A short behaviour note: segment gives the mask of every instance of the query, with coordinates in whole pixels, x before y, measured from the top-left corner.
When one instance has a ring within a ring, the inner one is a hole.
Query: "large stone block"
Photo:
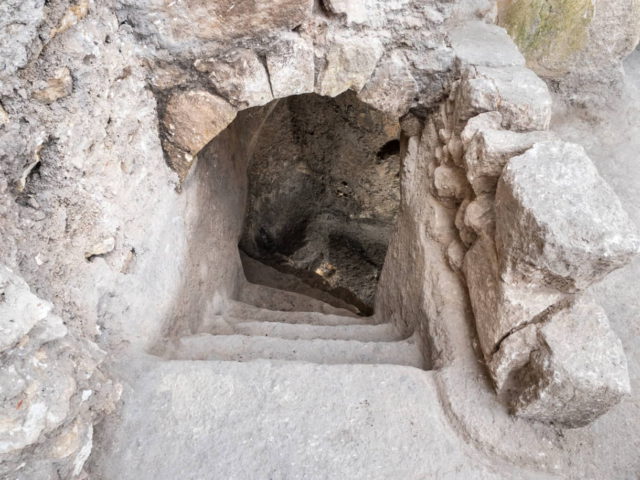
[[[373,76],[359,95],[360,99],[378,109],[387,113],[400,117],[408,111],[418,93],[419,88],[411,72],[404,56],[400,52],[395,52],[383,60],[375,71]]]
[[[480,21],[473,21],[462,24],[450,32],[449,39],[457,59],[462,65],[475,65],[492,67],[525,66],[525,59],[507,33],[503,28]]]
[[[512,158],[507,165],[499,182],[496,197],[496,241],[502,276],[510,281],[519,281],[570,293],[584,289],[613,270],[623,266],[638,252],[640,241],[637,231],[614,192],[599,175],[581,146],[557,141],[553,142],[539,143],[522,155]]]
[[[312,45],[297,35],[286,36],[267,53],[266,60],[274,98],[279,98],[313,92],[315,79],[315,59]]]
[[[223,99],[204,90],[195,90],[193,91],[180,91],[173,94],[168,101],[162,122],[169,140],[181,149],[192,155],[197,154],[203,147],[232,122],[236,115],[236,109]]]
[[[492,67],[476,66],[465,68],[459,86],[456,99],[456,112],[462,121],[484,112],[498,111],[502,116],[502,124],[504,128],[520,131],[547,130],[550,122],[552,100],[546,84],[529,69],[522,67]]]
[[[476,328],[482,350],[487,362],[500,346],[501,342],[517,329],[532,321],[550,307],[563,299],[563,295],[550,289],[534,288],[527,284],[507,283],[500,278],[498,259],[493,241],[488,236],[484,235],[477,239],[465,256],[463,269],[475,318]]]
[[[192,50],[200,42],[228,42],[233,39],[264,36],[281,31],[290,31],[310,18],[312,14],[313,0],[251,0],[240,2],[229,0],[187,0],[167,2],[166,0],[124,0],[122,11],[130,20],[136,31],[142,35],[152,35],[162,47],[175,51]]]
[[[199,68],[208,72],[210,80],[220,94],[224,96],[230,103],[239,108],[245,108],[264,105],[273,99],[270,83],[269,76],[264,66],[256,54],[250,49],[235,49],[217,59],[200,63]]]
[[[620,401],[630,390],[626,358],[620,341],[610,327],[605,313],[597,304],[581,301],[571,307],[552,314],[537,330],[537,347],[532,351],[528,364],[524,367],[517,382],[524,387],[512,400],[511,407],[516,415],[541,421],[576,427],[587,425]]]
[[[509,159],[523,153],[536,143],[555,139],[555,135],[549,131],[518,132],[496,129],[484,129],[477,132],[468,146],[464,156],[464,162],[467,173],[467,177],[476,194],[495,192],[498,179],[504,167]]]
[[[384,51],[383,47],[378,39],[356,38],[338,38],[330,48],[326,56],[326,66],[320,77],[319,94],[334,97],[349,89],[360,92],[371,77],[378,62]]]

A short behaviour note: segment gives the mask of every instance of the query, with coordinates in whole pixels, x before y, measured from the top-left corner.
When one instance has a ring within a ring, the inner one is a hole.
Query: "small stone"
[[[0,102],[0,126],[3,126],[9,123],[9,116],[8,114],[3,107],[3,106]]]
[[[3,352],[15,344],[37,324],[47,317],[52,308],[50,303],[37,297],[32,293],[24,280],[5,266],[0,265],[0,352]]]
[[[75,5],[71,5],[56,28],[52,29],[50,36],[52,39],[59,34],[65,32],[87,16],[89,9],[89,0],[79,0]]]
[[[348,23],[363,24],[368,20],[370,8],[365,0],[322,0],[324,7],[330,12],[336,15],[344,15]]]
[[[204,90],[194,90],[182,92],[176,92],[168,100],[166,110],[162,120],[168,139],[178,148],[194,156],[208,143],[234,120],[236,115],[236,109],[223,99]]]
[[[557,141],[539,143],[522,155],[512,158],[507,165],[499,182],[496,197],[496,241],[501,263],[501,273],[504,278],[556,289],[568,293],[580,291],[602,278],[610,272],[627,264],[640,250],[640,238],[636,228],[613,191],[602,178],[581,146]]]
[[[462,166],[462,162],[464,153],[464,148],[461,140],[456,136],[452,136],[448,142],[446,146],[449,153],[454,164],[458,166]]]
[[[421,134],[423,127],[423,123],[421,119],[412,113],[409,113],[403,117],[400,122],[402,131],[407,137],[418,136]]]
[[[269,52],[266,57],[267,66],[274,98],[279,98],[313,92],[315,79],[315,60],[313,46],[298,35],[284,37]]]
[[[216,59],[209,61],[209,79],[216,88],[230,103],[239,108],[245,108],[264,105],[273,99],[267,71],[258,57],[251,49],[235,49]]]
[[[320,77],[319,86],[320,95],[335,97],[349,89],[360,92],[369,80],[384,50],[379,40],[359,37],[357,38],[338,38],[331,46],[326,56],[326,66]]]
[[[471,200],[467,198],[461,204],[457,211],[455,219],[455,225],[458,230],[460,238],[467,247],[471,246],[478,236],[475,232],[465,225],[464,219],[466,214],[466,210],[471,202]]]
[[[85,258],[88,260],[92,259],[93,257],[105,255],[109,253],[114,250],[115,246],[115,237],[108,237],[90,247],[85,253]]]
[[[454,239],[449,245],[446,252],[447,256],[447,260],[450,267],[454,272],[458,272],[462,271],[464,261],[464,257],[466,250],[463,244],[460,240]]]
[[[580,427],[588,424],[606,412],[631,391],[626,359],[621,342],[610,327],[605,313],[601,307],[589,301],[580,301],[573,306],[552,314],[538,330],[538,346],[531,354],[529,362],[520,374],[518,380],[524,387],[512,400],[511,407],[516,415],[538,421],[558,424],[569,427]]]
[[[57,70],[52,78],[46,82],[46,87],[35,91],[32,93],[32,97],[39,102],[46,104],[50,104],[71,94],[73,89],[73,81],[70,70],[64,67]]]
[[[464,217],[464,222],[465,226],[472,230],[478,235],[487,235],[493,238],[495,231],[495,222],[494,199],[493,195],[485,194],[479,196],[475,199],[467,206]]]
[[[470,191],[468,182],[467,182],[464,170],[456,167],[441,165],[434,170],[434,183],[435,191],[440,198],[451,198],[460,201],[464,200],[468,195]]]

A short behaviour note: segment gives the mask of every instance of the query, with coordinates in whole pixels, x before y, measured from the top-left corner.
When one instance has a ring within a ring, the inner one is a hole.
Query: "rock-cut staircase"
[[[416,336],[405,338],[389,323],[372,324],[370,319],[299,293],[248,284],[238,300],[228,302],[225,309],[205,319],[195,333],[177,339],[168,346],[165,357],[150,356],[128,360],[122,368],[125,387],[121,412],[108,418],[97,432],[90,468],[92,479],[134,478],[138,480],[280,480],[313,479],[385,480],[532,478],[523,473],[507,477],[496,473],[474,450],[466,447],[449,424],[439,394],[434,372],[423,370],[423,357]]]
[[[263,287],[270,290],[268,305],[261,301],[264,292],[254,296],[245,294],[244,298],[253,297],[253,304],[237,301],[229,301],[224,311],[203,320],[196,333],[178,338],[167,350],[165,357],[176,360],[209,360],[246,362],[256,360],[312,362],[322,364],[392,364],[422,368],[424,363],[419,344],[415,336],[404,338],[391,323],[370,323],[370,318],[358,317],[347,311],[297,293]],[[277,310],[273,302],[281,299],[284,310]]]

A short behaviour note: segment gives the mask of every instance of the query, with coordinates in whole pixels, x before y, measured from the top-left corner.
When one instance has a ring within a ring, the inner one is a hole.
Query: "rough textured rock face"
[[[69,334],[60,317],[52,313],[52,304],[34,295],[22,278],[0,264],[0,332],[2,336],[0,351],[2,394],[0,398],[0,473],[5,478],[24,478],[42,479],[55,477],[72,478],[80,475],[92,448],[93,422],[113,410],[120,394],[120,387],[112,383],[99,368],[106,354],[90,341],[74,338]]]
[[[589,117],[600,113],[592,105],[619,86],[620,61],[638,42],[637,0],[555,2],[470,0],[312,1],[8,0],[0,3],[0,236],[0,306],[0,476],[10,478],[167,478],[213,471],[225,478],[236,478],[241,458],[250,458],[254,476],[316,477],[331,471],[336,477],[375,478],[388,451],[405,478],[630,478],[638,473],[638,352],[631,274],[614,272],[601,287],[594,284],[630,261],[638,248],[638,236],[624,209],[637,220],[636,203],[621,204],[599,174],[627,188],[636,166],[620,156],[635,157],[633,135],[577,135],[585,145],[622,137],[595,169],[582,149],[549,132],[559,101],[582,103]],[[375,315],[359,318],[346,302],[245,257],[243,271],[238,242],[321,279],[328,290],[345,289]],[[126,407],[97,424],[118,398],[117,379],[126,379]],[[144,410],[146,404],[172,413],[175,423]],[[191,448],[195,433],[216,443],[200,443],[214,452]],[[252,442],[257,417],[266,441]],[[628,132],[637,121],[612,122]],[[148,441],[143,460],[133,446]],[[588,299],[595,291],[608,313]],[[165,466],[168,449],[179,461]],[[148,376],[134,370],[153,363]],[[346,384],[350,395],[334,396]],[[491,25],[497,18],[508,30]]]
[[[248,172],[249,190],[246,218],[240,248],[251,256],[285,271],[297,272],[303,279],[357,306],[362,313],[371,314],[378,279],[399,206],[399,126],[396,118],[378,111],[361,102],[350,92],[329,100],[314,94],[288,98],[273,106],[272,113],[267,117],[261,134],[252,140],[255,146]]]
[[[640,39],[640,3],[636,0],[624,0],[612,2],[601,0],[544,1],[500,0],[499,5],[499,23],[505,27],[527,59],[527,64],[540,75],[557,80],[562,89],[583,101],[598,101],[598,88],[620,88],[622,81],[621,61],[637,46]]]

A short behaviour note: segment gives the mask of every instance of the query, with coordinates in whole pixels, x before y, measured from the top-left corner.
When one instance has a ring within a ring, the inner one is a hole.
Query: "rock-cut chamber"
[[[400,204],[400,178],[399,120],[365,105],[350,92],[333,98],[310,94],[284,98],[262,108],[269,111],[257,135],[252,138],[247,172],[248,192],[245,217],[239,247],[243,254],[286,273],[291,273],[313,287],[324,290],[356,307],[361,314],[372,314],[377,285]]]

